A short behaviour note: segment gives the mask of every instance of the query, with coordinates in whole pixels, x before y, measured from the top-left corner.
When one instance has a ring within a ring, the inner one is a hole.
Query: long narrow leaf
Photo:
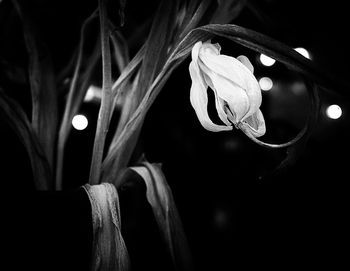
[[[266,54],[304,74],[308,78],[325,87],[335,88],[339,89],[341,85],[343,87],[347,85],[334,79],[330,75],[321,71],[309,60],[302,56],[290,47],[279,42],[264,35],[245,28],[234,25],[207,25],[193,30],[181,41],[173,52],[165,66],[152,85],[148,90],[139,106],[124,128],[117,141],[110,150],[104,162],[104,168],[109,168],[113,162],[113,158],[122,146],[142,124],[142,121],[151,105],[173,70],[177,66],[188,56],[193,46],[197,41],[210,39],[215,35],[223,36],[258,52]],[[105,176],[104,180],[112,180],[114,176]]]
[[[129,103],[133,103],[133,99],[129,97],[136,94],[133,90],[136,86],[137,88],[138,76],[135,77],[133,84],[130,84],[128,81],[138,68],[143,58],[144,54],[144,46],[139,51],[129,63],[125,68],[122,73],[114,84],[112,89],[113,93],[114,101],[114,105],[118,104],[119,100],[123,101],[122,109],[117,128],[116,129],[112,138],[108,153],[110,153],[110,149],[115,145],[125,125],[128,121],[128,119],[130,112],[133,108]],[[128,161],[132,150],[130,149],[130,151],[126,150],[122,151],[118,151],[112,158],[108,158],[109,162],[110,161],[108,169],[105,165],[105,161],[103,162],[102,173],[103,174],[102,178],[104,182],[108,182],[108,180],[113,180],[117,179],[116,172],[121,172],[120,168],[124,165],[126,165],[126,161]],[[130,148],[135,145],[133,143],[128,146],[125,143],[125,148]],[[125,157],[122,159],[120,158]]]
[[[111,34],[111,39],[114,51],[115,60],[118,68],[121,73],[130,61],[129,59],[129,55],[127,43],[123,36],[122,35],[119,31],[113,31]]]
[[[78,54],[75,67],[74,73],[71,82],[67,100],[65,105],[63,117],[59,130],[57,153],[56,168],[56,181],[55,185],[57,190],[62,190],[63,161],[64,157],[64,150],[66,141],[71,130],[71,123],[72,119],[79,109],[83,100],[85,94],[88,87],[89,79],[96,63],[100,55],[99,52],[99,46],[95,46],[94,51],[90,57],[87,62],[87,67],[81,77],[79,76],[82,63],[83,55],[85,32],[88,25],[97,15],[97,10],[95,10],[85,21],[82,26],[80,34],[80,39],[78,49]],[[78,88],[78,83],[81,85]]]
[[[138,107],[149,87],[159,72],[160,68],[164,65],[169,48],[169,43],[175,27],[174,19],[176,14],[178,5],[177,1],[170,1],[166,0],[161,2],[153,22],[152,27],[144,48],[144,53],[141,67],[139,73],[137,88],[131,88],[132,91],[125,98],[124,103],[128,105],[122,108],[121,117],[117,130],[115,139],[113,139],[110,149],[118,142],[119,136],[125,128],[125,124],[129,122],[130,118]],[[118,149],[118,152],[115,152],[113,157],[109,156],[108,161],[108,166],[103,166],[103,171],[110,175],[107,179],[115,180],[117,178],[114,173],[120,172],[122,166],[126,166],[137,142],[141,127],[140,124],[136,129],[132,130],[132,134],[124,143],[123,147]],[[103,178],[105,182],[105,174]]]
[[[145,182],[147,190],[146,193],[147,199],[153,210],[154,215],[166,244],[176,270],[193,270],[192,261],[187,239],[184,232],[181,220],[176,207],[171,190],[168,184],[159,164],[152,164],[145,161],[139,166],[130,168],[141,176]]]
[[[24,13],[16,0],[13,0],[14,5],[22,21],[23,26],[24,38],[27,49],[29,61],[29,76],[32,99],[32,125],[44,150],[46,156],[51,168],[53,168],[54,154],[55,146],[58,115],[57,96],[54,73],[53,68],[49,54],[45,46],[41,45],[35,34],[34,29],[31,22]]]
[[[102,181],[107,182],[112,182],[119,186],[121,179],[114,175],[108,169],[115,167],[115,159],[120,151],[132,136],[137,133],[141,126],[148,110],[154,101],[157,95],[160,91],[173,71],[181,62],[178,58],[177,60],[172,63],[168,63],[162,70],[148,90],[142,101],[134,113],[124,127],[117,140],[110,148],[105,159],[103,163],[103,169],[104,173]]]
[[[50,181],[52,176],[48,162],[42,148],[32,127],[25,113],[22,109],[20,105],[14,100],[10,98],[0,89],[0,116],[3,116],[4,120],[9,124],[17,135],[24,146],[28,154],[30,160],[33,173],[33,179],[37,190],[52,190],[52,184]]]
[[[145,47],[145,56],[143,60],[140,72],[139,85],[138,91],[139,95],[138,99],[136,101],[136,107],[142,98],[145,92],[152,83],[159,70],[164,64],[166,60],[166,55],[168,50],[168,46],[170,38],[175,26],[174,24],[174,20],[177,9],[177,1],[163,0],[165,1],[161,1],[160,5],[153,22],[150,33],[146,42]]]
[[[345,96],[349,96],[349,84],[341,78],[336,78],[335,75],[328,71],[326,71],[315,65],[316,64],[304,57],[290,47],[278,41],[258,32],[232,24],[226,24],[222,25],[216,24],[211,24],[194,29],[182,40],[174,54],[174,58],[183,57],[184,55],[188,55],[195,43],[200,40],[202,41],[210,39],[215,36],[219,36],[224,37],[253,50],[267,55],[303,74],[324,88],[336,91]]]
[[[141,130],[141,126],[139,126],[138,131],[133,134],[118,151],[113,158],[113,162],[109,164],[109,168],[103,167],[102,177],[103,179],[106,173],[110,176],[115,180],[118,179],[119,174],[122,169],[126,167],[132,154],[135,145]],[[123,109],[120,116],[117,129],[114,135],[111,143],[109,148],[113,148],[114,145],[119,137],[122,130],[120,127],[124,127],[128,120],[129,115],[130,115],[133,108],[133,104],[135,95],[137,95],[135,89],[137,88],[138,78],[138,74],[132,84],[125,84],[124,89],[129,88],[123,101]]]
[[[113,100],[112,89],[111,57],[109,38],[110,33],[107,14],[107,0],[99,0],[100,27],[101,35],[102,64],[103,81],[102,84],[102,96],[101,105],[99,113],[96,131],[93,149],[93,153],[90,170],[89,183],[92,184],[97,184],[100,180],[101,170],[105,140],[107,134],[112,113]]]

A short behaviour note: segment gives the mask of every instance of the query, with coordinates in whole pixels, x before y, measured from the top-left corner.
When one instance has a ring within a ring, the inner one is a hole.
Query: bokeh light
[[[260,62],[265,66],[272,66],[276,61],[276,60],[267,56],[263,54],[261,54],[260,57]]]
[[[309,59],[311,59],[310,54],[305,48],[299,47],[294,49],[296,50],[294,51],[296,51],[305,57]]]
[[[271,78],[267,77],[262,77],[261,79],[260,77],[259,83],[261,90],[265,91],[269,91],[273,86],[273,82]]]
[[[75,116],[74,115],[72,122],[73,127],[77,130],[84,130],[88,125],[88,118],[87,120],[86,116],[80,114]]]
[[[335,104],[328,106],[326,110],[326,115],[331,119],[338,119],[340,118],[342,114],[342,110],[340,106]]]

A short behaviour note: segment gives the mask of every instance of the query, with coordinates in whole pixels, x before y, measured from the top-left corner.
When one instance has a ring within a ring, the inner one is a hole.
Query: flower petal
[[[251,115],[259,109],[262,100],[260,86],[250,69],[243,64],[238,60],[232,57],[224,55],[218,55],[212,50],[203,50],[204,46],[203,45],[199,52],[199,58],[205,66],[209,69],[233,82],[239,86],[247,93],[249,100],[249,108],[242,117],[243,120]]]
[[[220,55],[221,47],[218,43],[213,44],[209,41],[202,43],[202,47],[201,47],[199,52],[203,53],[207,53],[211,54]]]
[[[193,61],[197,62],[200,49],[202,46],[202,42],[200,41],[196,43],[193,47],[191,52],[191,56]]]
[[[195,61],[192,61],[189,66],[190,75],[192,80],[192,84],[190,92],[190,100],[200,122],[205,129],[215,132],[228,130],[232,130],[232,126],[217,125],[212,122],[209,117],[207,110],[208,99],[207,94],[207,85],[204,80],[201,74],[198,66]]]
[[[227,126],[231,126],[232,124],[229,122],[228,117],[225,111],[225,101],[221,98],[219,97],[215,88],[210,78],[204,73],[203,72],[203,76],[206,83],[213,91],[215,96],[215,102],[216,108],[218,115],[222,122],[224,122]]]
[[[199,58],[199,65],[203,72],[211,79],[212,85],[209,85],[217,94],[219,98],[223,99],[228,105],[230,109],[234,114],[235,117],[234,122],[235,124],[241,121],[246,114],[249,109],[249,100],[247,95],[245,91],[240,87],[233,82],[211,70],[206,67]]]
[[[251,72],[252,73],[254,73],[254,68],[253,66],[247,57],[243,55],[241,55],[237,57],[237,61],[238,60],[248,68]]]
[[[262,113],[261,110],[258,110],[257,112],[247,118],[246,119],[246,120],[242,122],[242,126],[246,129],[255,137],[259,137],[264,135],[266,131],[265,121]],[[243,131],[245,130],[243,129],[242,129]]]

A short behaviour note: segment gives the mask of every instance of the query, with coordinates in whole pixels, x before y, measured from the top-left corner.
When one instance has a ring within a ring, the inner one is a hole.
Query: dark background
[[[190,78],[188,72],[189,58],[173,74],[149,112],[145,122],[138,147],[150,162],[161,162],[179,210],[194,258],[197,269],[229,270],[241,267],[275,267],[281,269],[292,266],[322,267],[327,266],[331,268],[345,263],[345,248],[349,240],[347,229],[348,201],[349,99],[325,90],[321,93],[322,107],[317,127],[297,163],[286,172],[270,178],[271,173],[285,157],[287,150],[269,150],[252,143],[239,131],[216,133],[208,132],[201,127],[189,102]],[[250,4],[233,23],[259,31],[294,47],[304,47],[308,49],[314,62],[321,68],[343,80],[349,80],[349,43],[346,36],[348,22],[345,5],[342,1],[248,1]],[[252,60],[257,78],[268,75],[275,83],[272,90],[263,93],[262,110],[266,119],[267,133],[262,139],[271,142],[283,142],[289,140],[301,129],[308,111],[308,101],[305,89],[297,74],[278,63],[271,67],[263,67],[258,60],[258,54],[224,40],[216,39],[221,44],[223,53],[235,56],[245,54]],[[98,1],[45,1],[34,0],[26,2],[40,30],[43,40],[50,48],[57,71],[69,61],[78,42],[81,23],[94,9]],[[141,184],[121,190],[123,231],[135,270],[152,268],[165,270],[168,263],[151,211],[144,197],[144,188]],[[25,68],[26,56],[20,25],[9,2],[5,0],[0,5],[0,36],[1,84],[11,86],[11,94],[25,104],[28,99],[28,90],[24,84],[10,84],[5,72],[17,66]],[[2,193],[16,197],[17,191],[32,193],[33,189],[30,166],[24,149],[11,130],[4,122],[0,122],[1,173]],[[89,127],[83,131],[73,131],[68,142],[65,169],[65,188],[67,192],[73,191],[87,180],[98,105],[85,103],[80,111],[89,117]],[[126,37],[132,36],[137,26],[153,14],[158,1],[135,1],[127,1],[124,33]],[[325,114],[325,108],[331,104],[338,104],[343,110],[342,118],[330,121]],[[16,74],[16,80],[27,80],[20,71]],[[133,51],[138,46],[137,42],[130,40]],[[43,216],[41,223],[48,223]],[[49,223],[56,223],[52,217]],[[43,212],[37,209],[31,212]]]

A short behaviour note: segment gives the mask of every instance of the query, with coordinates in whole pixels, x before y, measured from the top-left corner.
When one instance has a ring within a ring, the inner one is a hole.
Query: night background
[[[297,161],[284,172],[273,171],[286,156],[286,149],[273,150],[264,148],[252,142],[240,131],[213,133],[205,130],[200,124],[190,103],[189,96],[191,81],[188,70],[190,56],[171,76],[147,115],[135,153],[135,161],[142,152],[150,162],[161,163],[176,202],[194,259],[196,270],[244,270],[252,267],[285,269],[289,267],[300,268],[315,268],[324,267],[336,269],[346,263],[347,254],[345,248],[349,242],[348,223],[348,182],[350,123],[349,117],[350,99],[327,90],[321,90],[321,111],[317,126]],[[255,30],[274,38],[294,48],[302,47],[308,50],[311,58],[322,70],[350,83],[348,25],[345,1],[280,1],[274,0],[248,1],[248,5],[232,23]],[[11,197],[4,206],[14,206],[10,203],[16,201],[25,215],[36,217],[38,221],[25,219],[21,222],[21,230],[31,226],[38,235],[40,231],[33,223],[47,224],[52,228],[43,230],[52,242],[38,236],[32,239],[39,244],[39,250],[56,260],[43,246],[55,247],[55,243],[72,238],[72,243],[60,259],[62,266],[72,260],[78,262],[83,260],[88,250],[88,240],[81,246],[77,242],[84,239],[84,232],[77,237],[64,222],[51,225],[65,214],[53,215],[54,210],[70,210],[72,221],[87,221],[81,216],[74,216],[74,207],[54,202],[58,195],[47,196],[39,195],[35,192],[30,163],[21,143],[6,122],[0,119],[1,194]],[[220,42],[222,53],[234,56],[245,55],[252,61],[257,78],[270,77],[275,85],[268,91],[263,91],[262,111],[265,117],[267,133],[261,139],[273,143],[281,143],[292,139],[304,125],[309,107],[307,92],[299,74],[278,63],[266,68],[259,60],[259,54],[221,38],[215,38],[212,42]],[[131,185],[121,188],[122,227],[133,270],[172,270],[150,207],[146,201],[144,184],[137,180]],[[81,25],[97,6],[97,1],[47,1],[22,1],[52,55],[54,67],[59,72],[71,60],[78,42]],[[15,99],[29,112],[31,103],[27,74],[27,56],[20,22],[10,1],[0,1],[0,87],[11,97]],[[80,112],[88,118],[89,126],[81,131],[73,129],[67,144],[64,168],[64,193],[69,193],[87,182],[99,104],[98,102],[84,102]],[[128,1],[126,5],[125,24],[122,32],[130,45],[130,56],[134,55],[148,32],[149,19],[155,11],[159,1]],[[326,113],[327,107],[333,104],[340,106],[343,112],[339,119],[330,119]],[[101,71],[97,67],[93,84],[101,87]],[[64,233],[56,233],[62,225]],[[68,255],[74,250],[79,256]],[[91,34],[91,40],[100,38]],[[115,124],[119,117],[116,111]]]

